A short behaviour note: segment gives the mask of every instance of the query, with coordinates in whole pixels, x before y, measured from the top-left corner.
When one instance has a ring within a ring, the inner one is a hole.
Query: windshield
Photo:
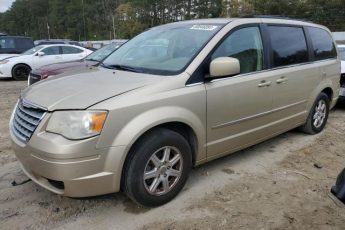
[[[157,27],[149,30],[139,35],[126,43],[115,52],[103,61],[103,67],[118,69],[129,71],[146,73],[164,75],[170,75],[177,74],[184,70],[187,66],[213,36],[222,28],[222,24],[187,24],[182,23],[178,24],[173,24]]]
[[[101,62],[103,60],[107,57],[119,47],[121,45],[114,43],[107,45],[92,53],[88,56],[87,55],[86,60]]]
[[[45,47],[43,46],[37,46],[35,47],[34,47],[30,49],[23,53],[21,54],[26,55],[31,55],[35,53]]]
[[[339,47],[339,51],[340,59],[343,61],[345,61],[345,47],[341,47],[340,49]]]

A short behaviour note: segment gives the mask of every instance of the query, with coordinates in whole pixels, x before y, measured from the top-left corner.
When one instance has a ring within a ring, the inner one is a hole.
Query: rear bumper
[[[22,166],[22,168],[26,175],[39,185],[57,194],[72,197],[87,197],[101,195],[120,191],[120,184],[122,168],[122,160],[125,147],[116,147],[100,149],[95,148],[98,138],[94,138],[89,140],[80,141],[59,140],[58,139],[63,137],[52,137],[58,135],[46,133],[33,136],[31,140],[26,144],[22,143],[11,132],[12,145],[16,155]],[[54,145],[54,141],[49,142],[45,142],[44,146],[37,145],[41,136],[47,136],[43,138],[56,139],[59,143]],[[61,146],[61,141],[65,144]]]

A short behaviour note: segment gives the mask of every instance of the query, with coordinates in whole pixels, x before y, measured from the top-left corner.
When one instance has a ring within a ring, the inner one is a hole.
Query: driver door
[[[50,46],[40,51],[44,53],[44,55],[42,56],[36,56],[35,67],[35,68],[39,68],[46,65],[58,63],[63,61],[62,57],[61,52],[60,46]]]
[[[239,75],[220,79],[216,79],[206,84],[207,96],[207,155],[208,159],[216,158],[238,150],[250,145],[269,135],[270,110],[272,109],[273,99],[271,86],[273,83],[274,76],[269,76],[269,72],[264,71],[264,49],[259,26],[250,26],[248,27],[242,27],[231,32],[217,49],[212,56],[212,60],[219,57],[230,57],[237,58],[240,62],[241,72]]]

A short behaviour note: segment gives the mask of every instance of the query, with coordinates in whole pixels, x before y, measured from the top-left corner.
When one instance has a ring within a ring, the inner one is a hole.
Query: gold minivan
[[[336,104],[339,93],[340,62],[330,31],[325,27],[307,22],[286,19],[262,18],[240,18],[236,19],[214,19],[178,22],[153,28],[137,36],[118,49],[98,66],[80,72],[66,73],[38,83],[25,90],[20,97],[10,121],[10,130],[14,150],[26,174],[39,185],[57,194],[72,197],[86,197],[122,191],[137,203],[146,206],[157,206],[168,202],[176,196],[183,187],[192,167],[229,154],[250,146],[297,127],[309,134],[319,133],[325,127],[330,109]]]

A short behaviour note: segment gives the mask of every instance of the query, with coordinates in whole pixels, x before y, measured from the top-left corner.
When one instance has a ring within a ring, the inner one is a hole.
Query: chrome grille
[[[22,101],[19,101],[15,110],[12,123],[12,130],[16,137],[25,143],[29,141],[32,135],[36,129],[44,115],[46,111],[35,106],[21,100]]]

